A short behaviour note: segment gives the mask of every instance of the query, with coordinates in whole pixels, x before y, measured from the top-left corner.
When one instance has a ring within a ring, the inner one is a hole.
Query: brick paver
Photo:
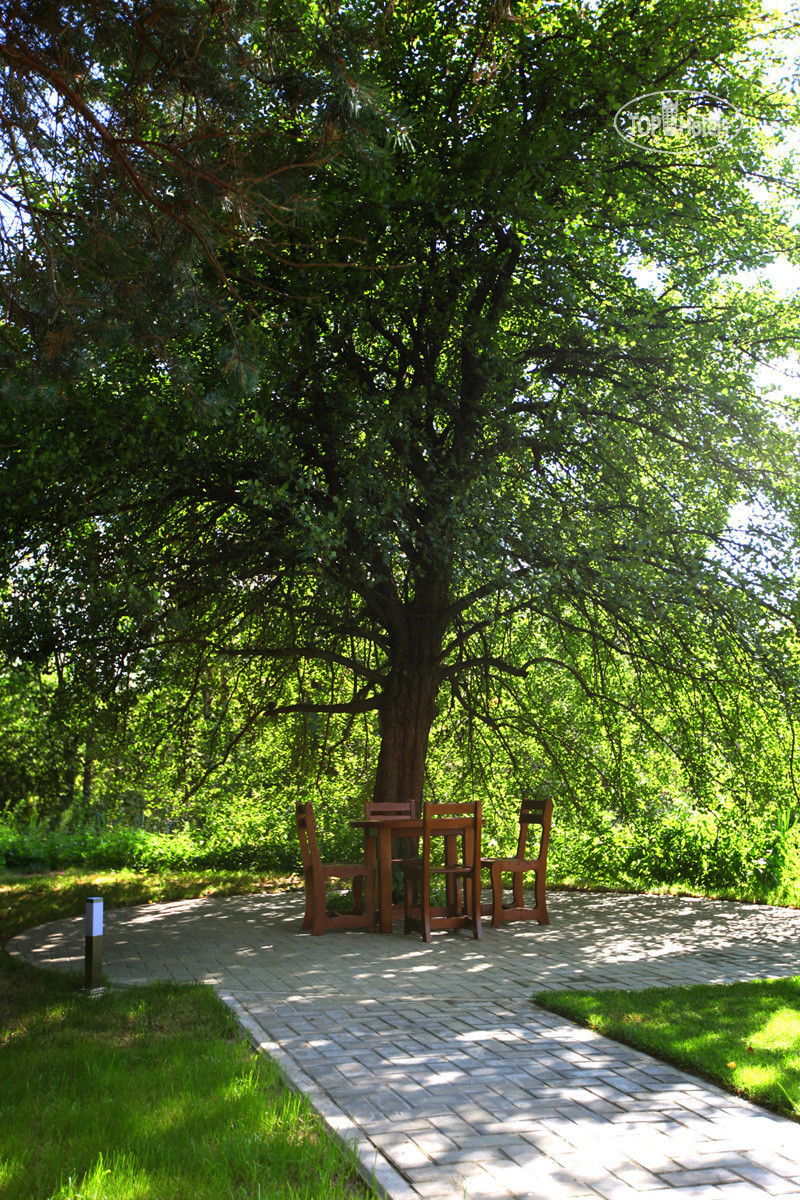
[[[439,933],[428,946],[417,939],[338,930],[316,938],[301,931],[302,901],[298,894],[207,899],[107,911],[103,962],[107,978],[122,984],[161,978],[204,981],[219,990],[260,1048],[276,1057],[293,1085],[305,1091],[331,1128],[354,1148],[381,1191],[396,1200],[486,1197],[492,1200],[629,1200],[764,1200],[800,1196],[800,1125],[762,1111],[699,1080],[532,1006],[534,989],[657,986],[800,974],[800,912],[696,899],[551,892],[551,926],[526,922],[485,929],[483,941]],[[81,970],[84,932],[82,918],[45,925],[15,938],[7,949],[41,966]]]

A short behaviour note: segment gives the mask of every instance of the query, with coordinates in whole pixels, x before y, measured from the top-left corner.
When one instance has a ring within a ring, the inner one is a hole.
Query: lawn
[[[272,1063],[253,1052],[230,1013],[210,989],[197,985],[114,989],[95,999],[81,994],[79,976],[38,971],[2,953],[0,963],[0,1192],[2,1200],[291,1200],[354,1200],[372,1195],[356,1176],[351,1161],[329,1136],[304,1100],[284,1087]],[[86,896],[102,890],[107,906],[275,888],[286,882],[243,873],[148,876],[127,872],[83,873],[72,871],[42,876],[15,877],[0,874],[0,944],[22,929],[59,917],[82,913]]]
[[[739,983],[624,991],[538,992],[533,997],[535,1003],[609,1037],[642,1050],[710,1080],[732,1092],[788,1116],[800,1119],[800,977]]]

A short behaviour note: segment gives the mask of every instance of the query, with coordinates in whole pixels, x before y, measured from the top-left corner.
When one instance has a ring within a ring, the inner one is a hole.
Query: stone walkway
[[[305,1091],[337,1135],[352,1144],[380,1191],[393,1200],[465,1198],[552,1200],[563,1197],[614,1200],[761,1200],[773,1196],[800,1199],[800,1125],[771,1115],[684,1073],[534,1007],[529,998],[534,989],[633,987],[730,981],[800,973],[800,912],[704,900],[551,892],[549,928],[525,921],[494,930],[486,923],[483,941],[439,933],[428,946],[417,939],[338,930],[316,938],[301,931],[302,901],[299,893],[185,901],[106,912],[103,963],[108,979],[124,984],[156,979],[199,980],[215,986],[258,1045],[277,1058],[294,1085]],[[7,949],[40,966],[82,970],[84,930],[82,918],[49,924],[14,938]]]

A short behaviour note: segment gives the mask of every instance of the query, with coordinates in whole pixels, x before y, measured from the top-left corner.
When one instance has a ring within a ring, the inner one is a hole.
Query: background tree
[[[349,44],[343,70],[397,113],[404,127],[382,156],[351,156],[346,170],[322,164],[311,173],[320,219],[306,231],[270,226],[268,246],[259,236],[232,237],[220,260],[236,298],[173,331],[169,343],[150,350],[139,340],[100,351],[55,392],[9,366],[3,392],[16,440],[5,487],[18,547],[51,542],[62,528],[91,516],[115,542],[115,571],[154,589],[162,648],[193,645],[205,659],[258,660],[264,668],[251,702],[265,715],[377,712],[381,738],[374,794],[421,799],[431,726],[444,698],[492,723],[491,697],[552,664],[576,674],[558,639],[576,638],[603,654],[707,690],[720,655],[740,652],[757,661],[753,635],[767,594],[722,557],[730,505],[760,495],[785,504],[793,440],[753,381],[756,363],[795,344],[796,306],[731,281],[731,275],[797,249],[779,200],[795,186],[788,170],[771,164],[769,122],[794,111],[792,97],[765,84],[765,59],[754,43],[766,20],[750,0],[690,0],[633,10],[615,0],[593,6],[473,3],[456,9],[418,1],[377,15],[368,4],[342,7],[373,35]],[[740,137],[702,157],[689,137],[659,155],[622,143],[612,125],[619,105],[644,92],[685,87],[721,94],[748,116]],[[548,633],[538,644],[504,640],[504,631],[523,616]],[[216,268],[202,264],[192,276],[209,287]],[[774,600],[791,581],[774,578]],[[753,192],[768,177],[769,196]]]

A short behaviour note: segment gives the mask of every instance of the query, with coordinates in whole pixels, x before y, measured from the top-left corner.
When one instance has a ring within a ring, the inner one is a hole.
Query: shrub
[[[275,853],[275,848],[239,841],[227,842],[218,837],[206,841],[187,830],[163,834],[122,827],[106,830],[87,829],[76,832],[48,831],[36,826],[18,829],[7,823],[0,823],[0,866],[19,872],[36,872],[79,866],[102,869],[167,870],[192,869],[294,869],[294,858],[287,853]]]
[[[669,885],[701,888],[705,890],[766,891],[779,888],[788,881],[800,879],[800,845],[797,821],[789,814],[775,814],[761,819],[745,816],[730,805],[715,813],[699,812],[681,804],[655,820],[636,819],[623,824],[610,813],[595,814],[590,822],[574,823],[567,819],[555,824],[550,855],[552,877],[580,879],[602,885],[642,887]]]

